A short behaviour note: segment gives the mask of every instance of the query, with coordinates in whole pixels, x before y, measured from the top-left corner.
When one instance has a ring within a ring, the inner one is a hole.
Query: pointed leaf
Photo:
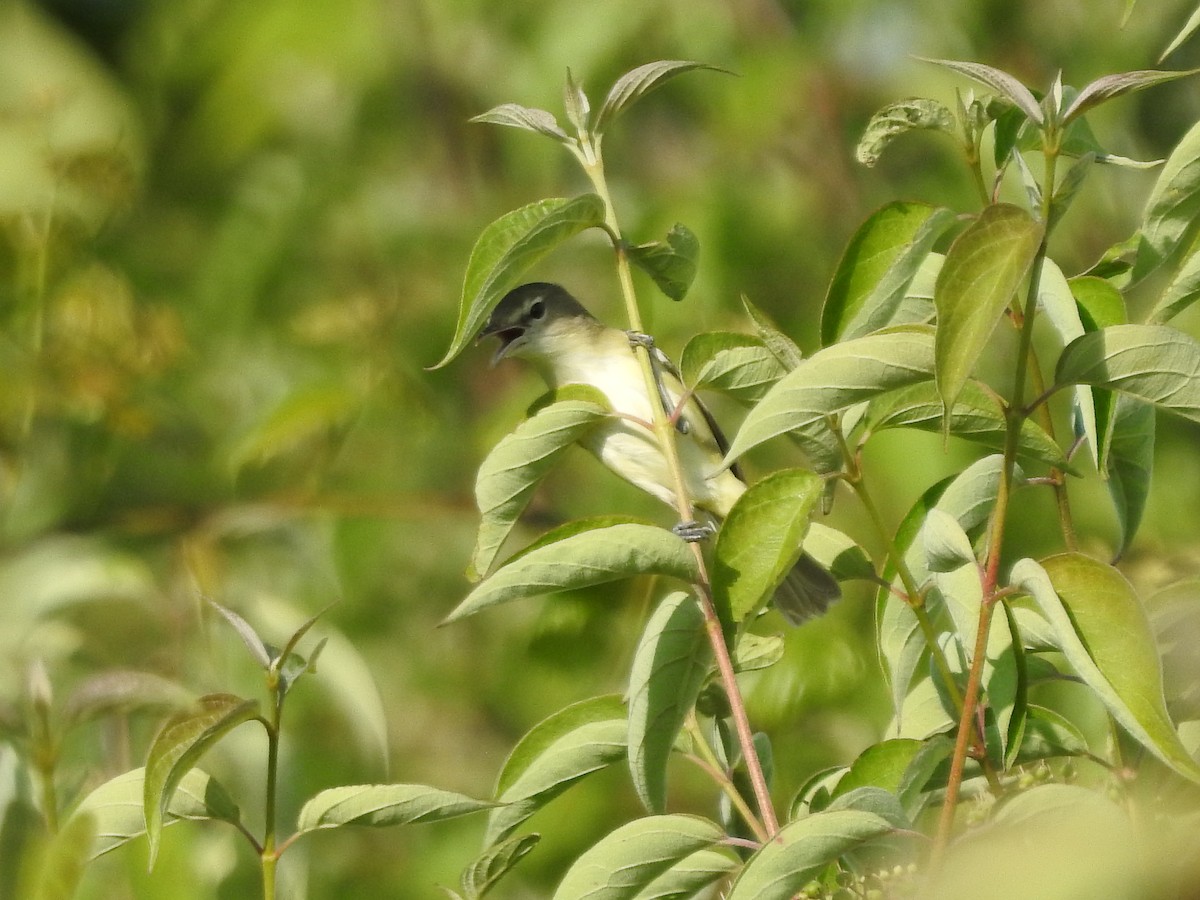
[[[772,352],[757,338],[749,335],[727,332],[701,332],[688,341],[680,358],[680,369],[685,384],[695,389],[708,388],[725,392],[742,402],[755,403],[787,371]]]
[[[1156,425],[1156,415],[1153,407],[1122,394],[1117,400],[1106,463],[1108,476],[1107,485],[1116,510],[1121,533],[1117,556],[1121,556],[1129,547],[1140,524],[1149,494],[1153,469]]]
[[[1005,72],[982,64],[971,62],[917,57],[923,61],[932,63],[952,70],[964,75],[990,88],[1014,104],[1035,124],[1040,125],[1044,122],[1044,115],[1040,105],[1032,93],[1017,79]]]
[[[1114,568],[1078,553],[1065,553],[1045,559],[1041,565],[1029,559],[1020,560],[1012,569],[1012,582],[1031,595],[1054,630],[1060,649],[1076,672],[1095,693],[1117,722],[1147,749],[1182,776],[1200,783],[1200,766],[1189,756],[1171,721],[1165,703],[1160,659],[1149,621],[1130,583]]]
[[[605,695],[573,704],[545,719],[526,734],[512,750],[500,774],[495,791],[496,801],[505,805],[490,812],[487,833],[487,843],[493,843],[507,837],[513,830],[541,807],[583,777],[625,758],[628,726],[625,706],[618,695]]]
[[[155,738],[148,752],[144,783],[143,802],[146,829],[150,844],[150,867],[154,865],[165,815],[180,781],[210,748],[235,727],[257,717],[258,703],[229,694],[218,693],[202,696],[191,709],[182,711],[168,719]]]
[[[730,614],[733,622],[740,623],[752,616],[767,603],[772,593],[799,558],[811,515],[823,491],[824,481],[808,470],[792,469],[775,472],[752,485],[737,501],[720,529],[713,554],[712,588],[716,603]]]
[[[172,710],[187,706],[195,699],[195,695],[181,685],[153,673],[127,670],[110,670],[84,679],[69,695],[63,709],[63,721],[70,727],[116,711],[133,711]]]
[[[1140,229],[1141,241],[1138,249],[1134,275],[1137,280],[1154,269],[1175,252],[1192,231],[1193,224],[1200,215],[1200,122],[1191,127],[1169,155],[1148,198]]]
[[[909,98],[888,105],[873,115],[860,139],[855,152],[856,159],[862,164],[869,167],[876,165],[886,147],[899,135],[915,130],[932,130],[955,134],[955,119],[953,113],[943,104],[935,100],[923,98]]]
[[[524,129],[545,135],[561,142],[566,142],[571,139],[559,126],[553,114],[545,110],[527,107],[512,103],[504,103],[469,120],[475,123],[494,124]]]
[[[301,834],[348,825],[356,825],[382,827],[440,821],[495,807],[493,802],[479,800],[457,793],[417,784],[375,784],[342,786],[321,791],[304,804],[298,816],[296,833]]]
[[[527,505],[535,487],[557,461],[565,449],[575,443],[609,415],[605,407],[593,402],[578,400],[556,402],[542,408],[497,443],[481,465],[476,479],[475,492],[481,520],[468,575],[475,581],[488,573],[504,541]]]
[[[1192,243],[1181,265],[1164,289],[1160,298],[1147,317],[1147,324],[1162,324],[1189,308],[1200,296],[1200,235]]]
[[[568,119],[575,128],[578,134],[582,136],[587,132],[590,114],[590,103],[580,84],[576,82],[570,69],[568,67],[564,89],[564,107]]]
[[[1200,343],[1177,329],[1159,325],[1117,325],[1084,335],[1065,347],[1057,365],[1056,385],[1089,384],[1122,392],[1195,421],[1200,421]]]
[[[97,825],[96,840],[90,848],[91,857],[96,858],[120,847],[144,833],[146,829],[143,798],[145,768],[139,768],[120,775],[97,787],[81,801],[72,816],[86,814],[93,817]],[[209,819],[223,821],[236,825],[240,824],[240,810],[220,783],[200,769],[192,768],[181,779],[170,802],[163,826],[168,826],[182,819]]]
[[[527,834],[513,837],[489,847],[463,871],[460,879],[464,900],[478,900],[486,895],[497,883],[540,842],[540,834]]]
[[[1050,258],[1043,262],[1038,288],[1038,297],[1040,305],[1065,346],[1085,333],[1080,310],[1070,285],[1058,266]],[[1097,419],[1103,417],[1107,398],[1094,396],[1092,388],[1086,385],[1079,385],[1074,388],[1074,416],[1077,434],[1081,433],[1086,437],[1094,465],[1099,465],[1102,443]]]
[[[664,240],[639,245],[627,246],[625,251],[631,261],[650,276],[665,296],[678,302],[684,299],[696,275],[699,252],[699,242],[694,233],[684,225],[677,223],[671,229]]]
[[[908,326],[877,333],[827,347],[803,362],[778,382],[746,417],[726,457],[727,463],[773,437],[822,423],[825,417],[883,393],[929,378],[933,371],[933,335],[929,329],[917,326]]]
[[[1160,62],[1181,46],[1200,26],[1200,5],[1192,13],[1185,24],[1172,40],[1160,56],[1158,61]],[[1135,0],[1128,0],[1126,19],[1132,10]]]
[[[799,348],[791,338],[781,332],[772,320],[751,302],[744,293],[741,298],[744,309],[754,325],[756,334],[787,371],[795,369],[802,362],[802,354]]]
[[[939,433],[944,430],[942,402],[932,381],[910,386],[873,401],[867,419],[867,428],[871,433],[891,428],[908,427]],[[1003,449],[1007,425],[997,397],[973,380],[968,380],[964,385],[950,418],[949,434],[976,443],[993,450]],[[1059,445],[1032,419],[1026,418],[1022,422],[1018,448],[1019,458],[1039,461],[1061,469],[1070,469],[1068,462]]]
[[[536,202],[506,214],[487,226],[473,248],[464,281],[458,321],[452,342],[444,357],[430,368],[437,369],[449,363],[475,338],[494,308],[507,292],[518,284],[527,269],[562,242],[588,228],[602,226],[605,218],[605,203],[596,194],[586,194],[570,199],[550,199]]]
[[[960,391],[983,353],[1002,314],[1023,282],[1037,252],[1044,229],[1016,205],[998,204],[987,207],[978,218],[951,246],[938,279],[935,298],[938,314],[936,337],[937,385],[946,410],[952,409]]]
[[[580,856],[569,869],[553,896],[554,900],[628,900],[677,863],[725,838],[723,830],[711,821],[692,815],[663,815],[639,819],[618,828]]]
[[[874,564],[863,548],[849,536],[838,530],[817,522],[811,522],[803,543],[803,550],[839,581],[858,579],[874,580],[876,575]]]
[[[925,745],[922,741],[911,739],[890,739],[870,746],[859,754],[833,790],[832,795],[834,799],[866,786],[878,787],[893,793],[898,792],[910,764]]]
[[[740,865],[726,853],[705,848],[681,860],[651,882],[634,896],[634,900],[681,900],[698,896],[703,889],[733,872]]]
[[[596,134],[602,134],[617,116],[637,100],[674,76],[692,70],[703,69],[730,74],[727,70],[714,66],[692,61],[672,60],[663,60],[644,64],[623,75],[614,83],[602,105],[597,118],[595,129]]]
[[[907,290],[936,241],[956,219],[950,210],[919,203],[897,201],[877,211],[859,228],[844,252],[829,288],[822,313],[821,332],[822,344],[828,346],[841,340],[862,336],[890,324],[897,309],[905,298]]]
[[[711,652],[704,625],[704,617],[694,597],[688,592],[673,592],[664,599],[650,617],[635,653],[630,677],[628,756],[635,789],[648,811],[659,812],[665,807],[667,763],[683,723],[691,712],[709,671]]]
[[[837,810],[815,813],[785,826],[777,836],[752,856],[733,883],[725,900],[790,900],[829,864],[846,854],[893,832],[892,825],[874,813],[852,810]]]
[[[1184,71],[1168,71],[1148,70],[1111,74],[1099,78],[1084,87],[1063,114],[1062,121],[1064,125],[1104,102],[1119,96],[1160,84],[1196,74],[1200,69],[1193,69]]]
[[[248,622],[237,613],[208,598],[208,604],[218,611],[235,630],[256,661],[264,669],[270,668],[271,656],[261,638]]]
[[[668,530],[655,526],[632,523],[622,523],[575,534],[524,554],[509,562],[474,589],[444,621],[446,625],[493,605],[523,598],[571,590],[645,574],[665,575],[691,583],[700,578],[696,558],[685,542]]]
[[[927,566],[930,572],[937,574],[948,573],[967,565],[976,565],[976,559],[971,542],[957,519],[942,510],[935,507],[929,511],[921,535]]]

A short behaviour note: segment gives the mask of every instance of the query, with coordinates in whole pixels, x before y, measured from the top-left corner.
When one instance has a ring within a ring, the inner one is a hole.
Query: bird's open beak
[[[523,326],[516,325],[505,327],[501,327],[488,323],[479,334],[476,340],[477,343],[489,337],[497,337],[500,343],[490,361],[490,365],[494,366],[514,349],[522,344],[526,330]]]

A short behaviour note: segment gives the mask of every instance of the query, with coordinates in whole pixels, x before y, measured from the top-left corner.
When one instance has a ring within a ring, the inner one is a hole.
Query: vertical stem
[[[1031,267],[1029,285],[1022,322],[1014,378],[1012,400],[1005,409],[1006,433],[1001,477],[989,529],[988,553],[985,565],[976,645],[970,668],[962,713],[960,718],[947,786],[931,857],[931,868],[939,867],[947,848],[962,781],[968,743],[974,729],[989,630],[998,587],[999,571],[1007,514],[1011,496],[1021,426],[1026,416],[1024,398],[1033,350],[1032,343],[1040,280],[1047,249],[1047,235],[1043,234]],[[1048,222],[1055,180],[1056,144],[1047,138],[1046,142],[1042,210],[1042,222]]]
[[[279,685],[275,684],[272,688],[274,707],[272,719],[267,728],[268,750],[264,826],[264,836],[261,855],[264,900],[275,900],[276,869],[279,856],[276,847],[276,816],[279,748],[283,695]]]
[[[700,574],[697,589],[698,600],[720,677],[730,703],[731,713],[764,828],[772,836],[778,832],[779,827],[762,766],[753,742],[753,734],[730,654],[712,597],[710,580],[700,546],[694,542],[691,546]],[[617,270],[630,329],[641,332],[643,325],[633,284],[629,260],[621,241],[621,233],[605,177],[602,159],[597,145],[585,139],[577,156],[605,206],[606,225],[614,238]],[[694,520],[694,511],[675,440],[675,430],[661,404],[651,402],[654,432],[671,473],[678,512],[682,521]],[[652,398],[659,394],[647,347],[637,346],[634,350],[642,371],[648,396]]]

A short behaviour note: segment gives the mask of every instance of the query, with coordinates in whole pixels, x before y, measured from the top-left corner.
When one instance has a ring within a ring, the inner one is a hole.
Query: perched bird
[[[492,359],[492,365],[509,356],[529,360],[551,389],[570,384],[590,385],[605,395],[615,415],[611,422],[593,430],[581,443],[613,472],[676,509],[676,497],[670,468],[653,429],[653,403],[660,403],[669,416],[674,416],[680,462],[689,495],[695,507],[723,520],[747,486],[736,466],[724,469],[721,465],[728,444],[708,409],[693,395],[679,406],[686,392],[676,368],[646,338],[604,325],[560,285],[539,282],[522,285],[507,293],[494,310],[478,338],[495,337],[501,342]],[[822,613],[841,595],[837,581],[811,557],[804,553],[776,590],[775,605],[790,622],[797,624]],[[632,344],[640,339],[650,347],[659,396],[652,398]]]

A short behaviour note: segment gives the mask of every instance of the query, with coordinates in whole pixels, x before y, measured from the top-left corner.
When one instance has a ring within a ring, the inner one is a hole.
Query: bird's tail
[[[808,554],[804,552],[776,589],[774,596],[775,606],[789,623],[797,626],[826,612],[830,605],[841,596],[840,585],[829,572]]]

